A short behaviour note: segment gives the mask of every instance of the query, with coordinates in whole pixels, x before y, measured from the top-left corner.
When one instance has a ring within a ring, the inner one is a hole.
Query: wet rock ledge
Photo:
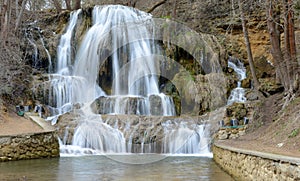
[[[291,157],[273,154],[241,149],[230,147],[219,143],[215,143],[213,147],[213,156],[216,163],[237,180],[246,180],[244,181],[261,180],[269,181],[278,180],[284,180],[289,181],[300,180],[300,158]]]

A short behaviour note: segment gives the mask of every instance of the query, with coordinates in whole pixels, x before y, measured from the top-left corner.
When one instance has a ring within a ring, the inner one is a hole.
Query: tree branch
[[[166,2],[168,0],[163,0],[155,4],[152,8],[147,11],[147,13],[150,13],[158,7]]]
[[[18,15],[16,16],[18,16],[16,22],[14,31],[16,32],[20,24],[22,16],[23,16],[23,12],[25,8],[25,6],[27,2],[27,0],[23,0],[22,3],[21,9]]]

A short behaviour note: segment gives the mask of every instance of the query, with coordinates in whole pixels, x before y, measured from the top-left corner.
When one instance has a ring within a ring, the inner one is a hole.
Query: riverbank
[[[13,113],[4,113],[1,115],[0,126],[0,161],[9,161],[42,158],[59,157],[59,145],[57,137],[57,133],[51,125],[40,118],[36,114],[32,113],[26,113],[24,117],[21,117]]]

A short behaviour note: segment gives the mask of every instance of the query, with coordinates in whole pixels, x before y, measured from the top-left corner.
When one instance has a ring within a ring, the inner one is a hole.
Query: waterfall
[[[57,52],[57,60],[56,73],[51,76],[51,85],[52,89],[50,97],[52,97],[53,102],[51,106],[54,107],[51,112],[55,115],[59,115],[71,110],[73,103],[77,103],[79,102],[84,103],[90,101],[96,97],[104,94],[100,87],[95,85],[95,83],[91,85],[90,80],[78,75],[74,74],[72,70],[73,69],[72,54],[77,53],[73,51],[74,47],[72,47],[72,40],[74,33],[74,29],[76,25],[78,18],[79,14],[81,13],[81,9],[71,12],[69,24],[65,32],[61,37]],[[87,90],[83,95],[82,90]]]
[[[81,9],[78,10],[73,12],[72,13],[71,11],[69,24],[64,34],[61,36],[57,51],[57,66],[56,71],[57,69],[57,74],[62,75],[71,75],[70,68],[72,64],[72,43],[73,31],[76,25],[78,19],[78,15],[81,13]]]
[[[109,100],[113,101],[113,104],[106,104],[110,107],[104,107],[106,114],[124,114],[127,107],[122,105],[123,99],[133,98],[141,100],[136,108],[138,113],[148,115],[152,113],[156,115],[151,109],[151,96],[156,96],[156,101],[160,104],[162,111],[161,115],[175,115],[175,110],[172,98],[159,92],[158,79],[158,61],[151,57],[152,54],[162,54],[159,47],[155,44],[153,34],[142,23],[153,23],[150,15],[146,13],[122,6],[96,6],[93,11],[93,25],[87,32],[83,40],[80,45],[78,52],[72,52],[72,38],[80,10],[75,11],[70,14],[70,22],[65,32],[62,36],[58,47],[57,56],[57,69],[56,74],[52,75],[52,99],[56,101],[50,106],[56,107],[56,111],[52,111],[60,114],[64,113],[61,108],[65,105],[79,102],[86,103],[91,101],[100,96],[104,96]],[[113,79],[112,95],[107,96],[97,82],[100,67],[107,56],[103,57],[102,51],[108,50],[111,51]],[[76,53],[74,64],[72,61],[72,53]],[[126,53],[126,56],[120,56]]]
[[[57,54],[57,72],[51,76],[52,90],[51,96],[55,102],[53,105],[55,114],[62,114],[71,110],[73,103],[83,103],[80,111],[80,115],[77,119],[78,124],[72,135],[67,132],[61,142],[61,152],[66,154],[129,153],[196,153],[207,152],[206,148],[202,149],[206,139],[206,131],[203,126],[196,125],[192,128],[183,125],[175,127],[173,131],[167,131],[173,124],[153,124],[145,130],[138,143],[138,148],[134,146],[132,142],[137,141],[135,134],[139,134],[141,124],[131,125],[132,115],[140,117],[136,122],[142,121],[145,116],[149,119],[160,116],[175,116],[175,107],[172,98],[160,92],[158,80],[159,76],[159,61],[151,55],[163,55],[153,36],[153,31],[149,31],[149,25],[154,29],[154,23],[150,14],[120,5],[109,5],[107,6],[97,6],[93,9],[92,18],[93,25],[88,29],[79,46],[78,52],[72,52],[72,39],[80,10],[71,13],[69,25],[61,38]],[[107,58],[111,59],[113,80],[111,94],[107,95],[98,84],[99,70]],[[162,134],[166,137],[163,142],[148,143],[146,136],[162,125],[166,131]],[[126,126],[119,126],[120,122],[116,121],[114,127],[102,119],[102,115],[125,115]],[[99,109],[97,114],[91,109],[96,100]],[[69,135],[73,136],[71,145],[66,145],[66,141]],[[75,54],[75,58],[71,57],[72,53]]]
[[[187,123],[183,122],[182,121],[179,125],[175,125],[178,128],[174,128],[174,125],[169,123],[171,122],[166,122],[163,124],[164,132],[165,136],[163,142],[163,147],[162,152],[164,153],[181,154],[197,154],[201,153],[204,154],[208,154],[209,152],[209,135],[208,126],[204,124],[202,125],[195,125],[197,124],[192,125],[191,124],[192,128]]]
[[[143,115],[152,115],[150,95],[159,95],[160,100],[163,110],[161,115],[175,115],[175,111],[173,102],[170,97],[161,94],[159,90],[158,81],[158,60],[154,59],[151,55],[162,54],[159,47],[154,41],[154,35],[144,24],[153,24],[151,15],[144,12],[123,6],[96,6],[93,11],[93,25],[88,31],[81,45],[75,61],[74,75],[83,77],[92,84],[96,84],[100,67],[106,57],[102,56],[104,51],[111,52],[109,55],[112,59],[112,74],[113,78],[112,95],[107,97],[106,100],[108,107],[103,107],[103,112],[107,114],[124,114],[127,108],[124,103],[126,100],[135,99],[139,100],[136,112]],[[97,85],[91,85],[91,87]]]
[[[246,77],[246,70],[242,62],[238,59],[230,58],[228,61],[228,67],[232,68],[234,70],[238,77],[237,87],[232,90],[227,102],[227,105],[230,105],[235,102],[240,102],[242,103],[246,101],[245,92],[245,91],[241,86],[241,81],[245,79]]]

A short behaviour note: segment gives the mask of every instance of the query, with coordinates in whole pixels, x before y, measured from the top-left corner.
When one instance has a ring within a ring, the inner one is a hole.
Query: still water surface
[[[106,156],[82,156],[80,157],[64,157],[52,159],[42,159],[32,160],[16,161],[0,163],[0,180],[32,180],[45,181],[54,180],[71,181],[73,180],[78,181],[101,180],[119,180],[123,181],[138,180],[153,180],[157,181],[164,180],[190,180],[229,181],[233,180],[230,176],[220,169],[211,158],[203,157],[188,157],[190,156],[180,157],[176,156],[166,157],[162,160],[151,163],[143,164],[133,164],[121,163]]]

